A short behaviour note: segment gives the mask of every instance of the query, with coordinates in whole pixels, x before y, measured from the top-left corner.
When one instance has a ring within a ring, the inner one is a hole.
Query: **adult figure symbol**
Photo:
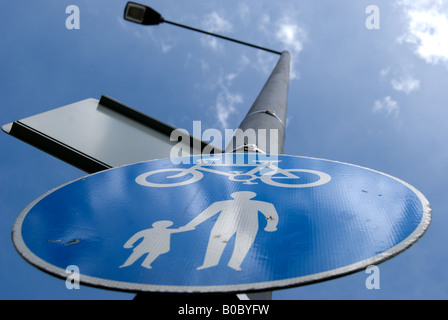
[[[267,224],[264,230],[270,232],[276,231],[278,222],[278,214],[273,204],[262,201],[252,200],[257,194],[253,192],[246,191],[236,192],[231,194],[232,200],[219,201],[212,204],[185,226],[181,229],[192,229],[213,216],[219,213],[219,216],[211,231],[205,256],[203,263],[197,270],[208,268],[218,265],[221,256],[230,238],[235,234],[235,245],[228,266],[236,270],[241,270],[241,265],[248,252],[252,246],[259,229],[258,216],[259,211],[266,217]]]

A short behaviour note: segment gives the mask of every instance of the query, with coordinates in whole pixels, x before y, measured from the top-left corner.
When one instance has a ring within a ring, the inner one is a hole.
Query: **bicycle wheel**
[[[161,169],[147,172],[140,175],[135,179],[136,183],[137,183],[143,186],[152,187],[172,187],[186,185],[197,181],[203,178],[203,174],[199,171],[195,170],[183,169]],[[166,180],[169,179],[174,179],[166,182],[160,182],[160,180]],[[177,174],[165,175],[167,173],[171,173],[173,172],[178,172]],[[153,181],[148,180],[149,177],[152,177]]]
[[[314,170],[302,169],[290,169],[286,170],[281,170],[280,172],[276,172],[272,174],[265,174],[260,176],[260,180],[267,184],[274,186],[280,187],[295,188],[304,188],[313,187],[325,184],[331,180],[331,176],[323,172]],[[281,183],[272,179],[290,179],[288,180],[295,179],[289,175],[293,172],[301,172],[313,174],[314,175],[318,175],[319,179],[315,181],[307,183],[300,183],[300,177],[293,174],[291,175],[297,178],[297,183]],[[285,176],[280,176],[274,177],[276,173],[280,173]]]

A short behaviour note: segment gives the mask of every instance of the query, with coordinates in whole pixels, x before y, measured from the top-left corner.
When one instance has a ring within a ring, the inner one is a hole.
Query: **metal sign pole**
[[[284,148],[287,107],[289,83],[290,61],[290,55],[288,51],[284,51],[267,81],[254,103],[241,123],[234,137],[227,147],[225,152],[237,152],[243,150],[249,152],[260,152],[268,154],[283,154]],[[247,295],[250,300],[272,300],[272,291],[266,292],[252,293]],[[256,139],[255,145],[252,145],[246,140],[242,146],[238,146],[238,141],[243,141],[248,137],[243,134],[250,129],[257,131],[255,135]],[[266,130],[266,134],[261,135],[259,130]],[[262,136],[266,137],[266,141],[259,141]],[[261,147],[261,143],[266,144]],[[273,135],[269,134],[274,131]]]

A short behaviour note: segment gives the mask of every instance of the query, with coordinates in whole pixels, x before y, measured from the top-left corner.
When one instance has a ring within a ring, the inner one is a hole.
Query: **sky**
[[[448,169],[448,89],[448,0],[360,0],[198,1],[153,0],[140,2],[154,8],[169,20],[218,33],[279,51],[288,50],[291,54],[291,66],[285,148],[285,154],[321,158],[355,164],[389,174],[411,184],[424,194],[432,206],[433,218],[428,231],[415,245],[397,256],[379,265],[381,289],[367,289],[365,283],[368,274],[362,271],[340,278],[306,286],[274,291],[273,299],[297,300],[310,299],[448,299],[448,289],[447,211],[448,203],[446,180]],[[202,128],[235,129],[251,106],[277,61],[276,55],[164,24],[147,27],[123,21],[123,10],[127,1],[85,0],[24,0],[19,2],[3,1],[0,5],[0,121],[2,125],[88,98],[98,99],[104,94],[174,126],[192,132],[193,121],[202,121]],[[82,286],[80,290],[68,290],[63,280],[55,278],[29,265],[16,251],[11,240],[11,232],[16,218],[28,204],[49,190],[85,175],[78,169],[2,132],[0,136],[0,299],[132,299],[135,295]],[[66,7],[76,5],[79,9],[79,29],[66,28]],[[370,4],[379,10],[378,20],[371,21]]]

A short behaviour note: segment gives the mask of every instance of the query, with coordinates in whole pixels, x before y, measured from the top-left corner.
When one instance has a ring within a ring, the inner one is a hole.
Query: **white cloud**
[[[292,16],[284,16],[278,21],[277,25],[277,29],[275,35],[276,38],[283,46],[282,50],[286,50],[290,52],[291,56],[291,68],[290,79],[297,79],[297,72],[294,66],[299,54],[303,49],[303,42],[306,40],[307,36],[306,32],[296,23]]]
[[[411,93],[412,91],[417,90],[420,88],[420,81],[410,76],[406,76],[408,77],[401,77],[398,79],[393,79],[391,80],[391,84],[394,90],[399,91],[405,92],[407,94]]]
[[[149,36],[152,42],[157,48],[161,49],[163,53],[169,52],[173,48],[175,41],[170,37],[166,38],[161,38],[158,32],[153,28],[136,28],[135,25],[124,20],[123,18],[119,17],[117,20],[121,27],[127,31],[135,37],[139,39],[138,41],[147,42]]]
[[[237,14],[239,15],[240,19],[244,20],[247,19],[247,18],[250,13],[250,8],[247,4],[240,2],[239,4],[238,2]]]
[[[231,72],[225,75],[220,76],[216,84],[216,88],[219,90],[217,96],[215,106],[214,108],[216,113],[215,114],[219,124],[222,129],[228,129],[231,116],[237,113],[237,105],[243,103],[244,100],[242,94],[233,92],[230,89],[232,85],[233,80],[237,78],[240,72],[244,69],[246,62],[243,58],[240,63],[240,66],[236,72]]]
[[[208,32],[228,32],[232,30],[232,24],[221,16],[221,15],[214,11],[214,12],[211,13],[205,16],[204,21],[204,26]]]
[[[228,123],[229,118],[232,114],[236,113],[236,105],[243,103],[242,95],[233,93],[230,92],[227,87],[223,86],[217,97],[215,109],[216,107],[216,113],[219,123],[223,129],[229,128],[229,121]]]
[[[204,36],[206,37],[202,37],[200,41],[204,46],[209,47],[215,51],[222,47],[222,44],[219,43],[217,39],[217,38],[210,36]]]
[[[287,50],[298,53],[303,50],[302,40],[304,33],[302,29],[298,25],[294,23],[287,22],[285,23],[280,23],[278,29],[276,33],[276,38],[284,45]]]
[[[164,53],[166,53],[170,51],[172,47],[172,45],[164,43],[161,43],[161,48]]]
[[[390,116],[397,117],[399,113],[400,109],[398,103],[391,98],[390,96],[387,96],[382,99],[378,100],[375,101],[374,106],[372,110],[373,113],[386,113],[387,116]]]
[[[415,53],[428,63],[436,64],[440,62],[448,63],[448,13],[445,11],[448,7],[448,0],[403,0],[398,3],[403,6],[408,19],[408,29],[406,33],[397,40],[401,43],[406,42],[417,46]]]
[[[259,19],[259,22],[256,24],[261,32],[266,35],[271,36],[271,27],[270,29],[271,20],[270,16],[267,14],[262,14]]]
[[[257,70],[261,70],[264,74],[270,74],[273,70],[278,60],[278,56],[270,55],[265,54],[265,52],[259,51],[257,53],[257,62],[254,66]]]
[[[389,67],[385,68],[380,70],[380,74],[382,77],[386,77],[389,73],[391,68]]]
[[[220,34],[230,32],[233,28],[232,24],[215,11],[214,11],[204,17],[203,28],[209,32],[216,33]],[[222,45],[216,37],[210,36],[206,36],[201,38],[201,43],[215,50],[221,49]]]
[[[261,15],[257,24],[258,26],[258,30],[268,39],[274,39],[281,44],[272,49],[280,51],[286,50],[290,52],[291,56],[291,64],[290,79],[293,80],[298,78],[298,72],[295,67],[296,62],[300,53],[303,49],[303,44],[307,38],[307,33],[297,22],[298,20],[296,12],[290,10],[285,12],[278,18],[271,18],[271,16],[267,14]],[[266,73],[270,73],[275,64],[270,63],[270,61],[277,61],[274,56],[262,57],[258,54],[258,63],[263,62],[262,66],[272,66],[272,68],[268,67],[261,68]]]
[[[244,102],[244,94],[237,91],[241,87],[234,84],[238,78],[246,69],[246,68],[251,66],[252,61],[246,55],[241,55],[238,60],[234,61],[232,70],[227,69],[214,70],[213,75],[217,75],[217,79],[210,76],[210,72],[211,67],[201,59],[199,62],[204,65],[203,72],[208,74],[209,81],[205,84],[205,88],[209,92],[213,91],[216,95],[215,103],[209,108],[210,114],[216,121],[215,126],[221,129],[230,129],[232,124],[231,121],[236,120],[234,116],[238,116],[239,112],[238,106]]]

